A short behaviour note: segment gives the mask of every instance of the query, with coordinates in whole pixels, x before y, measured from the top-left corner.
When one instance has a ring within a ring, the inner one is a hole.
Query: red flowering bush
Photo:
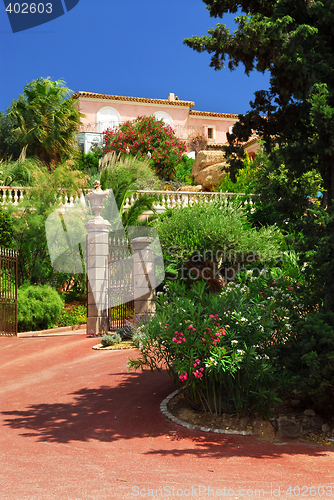
[[[104,137],[104,154],[114,151],[117,153],[128,154],[139,157],[146,157],[149,152],[151,155],[151,161],[159,176],[165,178],[170,178],[186,150],[185,144],[176,137],[173,129],[161,120],[157,120],[152,116],[148,117],[142,116],[132,121],[128,121],[114,129],[108,129],[103,133]]]

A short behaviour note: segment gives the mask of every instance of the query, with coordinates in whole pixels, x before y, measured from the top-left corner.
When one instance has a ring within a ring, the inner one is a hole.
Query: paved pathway
[[[0,338],[0,500],[93,500],[148,498],[275,498],[289,499],[298,497],[331,498],[329,485],[334,488],[334,454],[333,449],[293,442],[286,444],[274,445],[245,436],[227,436],[188,430],[164,419],[159,410],[160,403],[174,388],[166,375],[147,371],[126,373],[126,361],[128,354],[136,355],[135,351],[97,351],[91,350],[98,340],[81,335],[26,338]],[[286,493],[290,486],[292,495]]]

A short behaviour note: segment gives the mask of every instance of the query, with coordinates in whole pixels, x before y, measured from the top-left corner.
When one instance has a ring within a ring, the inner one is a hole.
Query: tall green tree
[[[0,159],[3,160],[17,159],[19,157],[21,150],[17,142],[12,134],[12,127],[13,125],[7,114],[0,111]]]
[[[48,165],[52,163],[57,164],[74,154],[77,150],[76,134],[78,131],[82,115],[77,108],[77,104],[75,100],[69,98],[71,92],[61,80],[53,81],[41,77],[25,86],[24,91],[12,104],[7,113],[12,126],[11,131],[21,148],[28,145],[27,156],[36,156]]]
[[[184,40],[185,44],[199,52],[212,53],[211,66],[218,71],[224,67],[226,61],[230,70],[234,70],[239,64],[243,64],[247,75],[254,70],[270,73],[270,89],[257,91],[249,112],[239,116],[239,120],[229,138],[231,145],[226,151],[231,152],[235,147],[235,143],[247,140],[255,129],[263,138],[266,151],[271,154],[274,161],[277,154],[282,159],[296,178],[311,169],[316,168],[322,176],[326,192],[325,205],[331,204],[334,197],[334,16],[334,1],[328,0],[203,0],[212,17],[222,17],[227,13],[236,13],[237,28],[233,33],[223,24],[218,24],[208,31],[208,35],[200,37],[196,36]]]

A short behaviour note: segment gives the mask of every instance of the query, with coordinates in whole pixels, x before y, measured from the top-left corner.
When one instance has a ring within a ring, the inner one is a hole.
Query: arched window
[[[109,128],[113,128],[119,125],[120,121],[120,116],[118,112],[113,108],[109,107],[103,107],[98,111],[97,116],[97,132],[101,133],[105,131],[105,130]]]
[[[171,117],[166,112],[158,111],[159,112],[155,112],[153,116],[158,120],[162,120],[161,119],[164,121],[165,125],[169,125],[169,126],[173,127],[173,122]]]

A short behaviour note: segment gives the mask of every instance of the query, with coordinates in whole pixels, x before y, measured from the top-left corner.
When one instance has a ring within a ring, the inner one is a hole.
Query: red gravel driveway
[[[227,436],[188,430],[165,419],[160,412],[160,402],[175,389],[166,375],[147,371],[126,373],[126,362],[128,355],[136,355],[134,350],[112,351],[96,351],[91,348],[98,340],[82,335],[27,338],[0,338],[0,499],[7,500],[93,500],[148,498],[222,498],[236,499],[249,498],[334,498],[334,449],[294,442],[273,445],[247,436]]]

